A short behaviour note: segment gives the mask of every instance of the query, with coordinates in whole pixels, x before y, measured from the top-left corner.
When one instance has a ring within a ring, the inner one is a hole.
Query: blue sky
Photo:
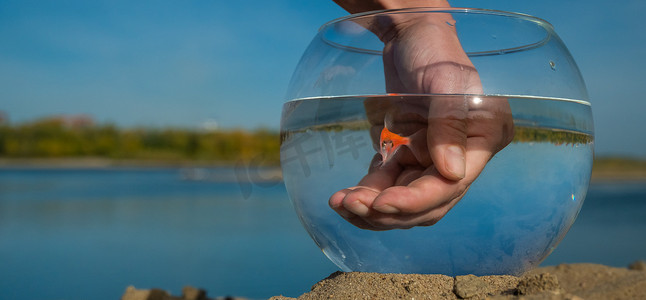
[[[0,0],[0,108],[14,123],[55,114],[88,114],[100,122],[111,122],[123,126],[172,126],[195,127],[208,120],[214,120],[222,127],[277,128],[286,88],[293,69],[319,26],[327,21],[347,14],[330,0],[223,1],[219,0],[93,1],[24,1]],[[600,0],[541,1],[513,0],[465,1],[453,1],[454,5],[515,11],[535,15],[551,22],[574,56],[587,83],[595,120],[597,155],[615,154],[646,157],[646,99],[641,91],[646,85],[646,31],[640,13],[646,10],[646,1],[626,0],[614,6]]]

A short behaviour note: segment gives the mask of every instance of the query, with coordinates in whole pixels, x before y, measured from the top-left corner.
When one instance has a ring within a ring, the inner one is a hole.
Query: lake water
[[[313,243],[299,223],[282,184],[252,180],[260,177],[245,173],[234,176],[233,169],[201,170],[197,178],[206,180],[186,180],[186,170],[177,168],[128,169],[124,168],[92,169],[5,169],[0,169],[0,299],[118,299],[128,285],[143,288],[159,287],[179,295],[183,286],[190,285],[206,289],[210,297],[231,295],[262,299],[275,295],[296,296],[308,291],[311,285],[337,270]],[[646,259],[646,184],[642,182],[593,183],[579,217],[567,236],[543,265],[565,263],[590,262],[622,267],[638,259]],[[244,179],[240,181],[219,182],[207,180],[214,177]]]

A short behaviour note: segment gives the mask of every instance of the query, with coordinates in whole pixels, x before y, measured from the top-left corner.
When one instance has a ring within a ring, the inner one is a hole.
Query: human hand
[[[482,87],[478,73],[460,45],[450,14],[438,13],[431,16],[415,17],[401,16],[392,20],[394,25],[380,35],[385,44],[383,55],[387,89],[389,93],[412,94],[453,94],[465,96],[446,95],[407,97],[392,97],[386,100],[367,99],[365,104],[369,120],[372,124],[371,135],[379,150],[379,134],[386,126],[390,131],[409,138],[411,144],[399,148],[385,161],[380,153],[376,154],[367,175],[355,186],[338,191],[329,198],[329,205],[340,215],[358,227],[373,230],[383,230],[434,225],[460,200],[494,154],[506,146],[513,139],[513,123],[509,106],[505,98],[472,96],[482,94]]]

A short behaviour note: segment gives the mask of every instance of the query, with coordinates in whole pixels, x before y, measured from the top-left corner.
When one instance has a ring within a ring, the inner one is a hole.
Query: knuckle
[[[466,142],[467,133],[467,128],[468,128],[466,119],[453,116],[449,116],[447,117],[433,119],[429,120],[429,134],[428,138],[431,143],[442,143],[447,141],[451,141]]]

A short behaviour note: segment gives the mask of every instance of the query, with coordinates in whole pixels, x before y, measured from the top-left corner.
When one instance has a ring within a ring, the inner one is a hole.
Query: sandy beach
[[[399,274],[359,273],[355,272],[347,273],[337,272],[313,286],[311,291],[298,297],[299,300],[337,299],[537,299],[646,299],[646,262],[637,262],[626,268],[616,268],[595,264],[566,264],[535,269],[521,276],[485,276],[479,277],[471,275],[452,277],[441,275]],[[272,300],[296,299],[276,295]]]
[[[364,273],[358,272],[336,272],[315,284],[310,291],[296,298],[277,296],[271,297],[270,300],[285,300],[296,299],[300,300],[359,299],[518,299],[536,300],[625,299],[646,299],[646,262],[638,261],[625,268],[618,268],[595,264],[566,264],[544,267],[529,271],[521,276],[500,275],[488,276],[479,276],[469,275],[453,277],[442,275]],[[245,299],[236,297],[221,297],[209,298],[206,291],[186,286],[180,296],[173,296],[161,289],[143,290],[128,286],[121,300],[172,300]]]

